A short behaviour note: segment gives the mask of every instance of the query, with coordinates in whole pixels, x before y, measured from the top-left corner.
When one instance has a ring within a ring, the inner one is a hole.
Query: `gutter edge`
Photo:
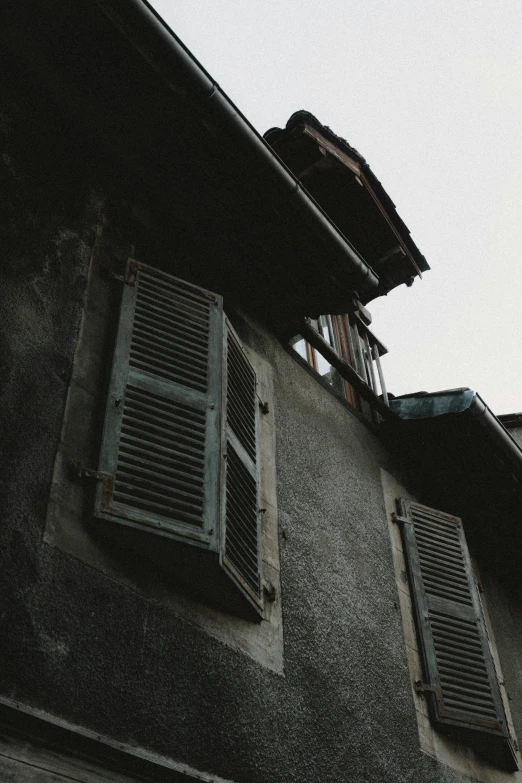
[[[468,409],[469,415],[487,432],[492,436],[499,446],[501,451],[522,480],[522,450],[499,419],[495,415],[476,391],[474,397]]]
[[[335,254],[343,257],[362,292],[366,293],[377,289],[379,285],[379,278],[373,270],[364,260],[266,142],[164,21],[146,0],[126,0],[125,7],[132,7],[141,20],[143,26],[155,35],[160,37],[195,88],[200,103],[221,114],[241,135],[253,151],[272,172],[301,208],[307,212],[311,225],[318,229],[322,235],[326,234]],[[138,48],[133,37],[129,37],[127,26],[112,0],[95,0],[101,10],[126,36],[135,49]],[[141,56],[147,56],[142,50]]]

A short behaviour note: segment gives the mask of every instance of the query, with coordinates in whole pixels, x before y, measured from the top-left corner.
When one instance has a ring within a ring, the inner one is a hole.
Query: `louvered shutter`
[[[223,311],[220,297],[156,269],[131,260],[128,265],[122,300],[106,413],[99,470],[108,477],[98,489],[95,514],[138,527],[146,526],[164,534],[218,550],[217,524],[219,511],[219,471],[221,452],[222,369],[223,351]]]
[[[259,406],[257,397],[256,374],[231,325],[227,323],[225,345],[226,360],[225,397],[225,468],[223,472],[223,513],[221,563],[228,574],[257,607],[262,607],[261,562],[261,539],[259,499],[260,479],[258,431]]]
[[[425,691],[430,699],[434,718],[436,722],[507,737],[507,726],[497,679],[488,641],[477,588],[474,578],[461,520],[445,513],[402,499],[398,501],[398,521],[402,522],[402,528],[425,676]]]

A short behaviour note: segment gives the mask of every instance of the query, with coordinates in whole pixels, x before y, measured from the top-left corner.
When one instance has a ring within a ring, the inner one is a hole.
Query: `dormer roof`
[[[413,240],[407,227],[398,214],[393,202],[363,156],[344,139],[338,136],[309,112],[301,110],[292,114],[284,129],[272,128],[265,133],[264,138],[318,203],[333,222],[380,278],[379,288],[371,298],[384,294],[401,284],[409,285],[430,267]]]

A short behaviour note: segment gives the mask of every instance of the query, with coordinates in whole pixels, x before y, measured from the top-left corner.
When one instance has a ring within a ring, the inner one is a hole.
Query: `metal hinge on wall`
[[[397,524],[411,524],[411,520],[394,512],[393,512],[391,516],[392,516],[392,521]]]
[[[105,508],[111,503],[114,486],[114,477],[110,474],[98,471],[87,467],[82,464],[75,464],[74,467],[75,472],[81,479],[89,479],[102,482],[103,484],[102,503],[102,507]]]
[[[259,407],[261,411],[265,415],[269,413],[269,406],[268,402],[263,402],[260,398],[259,401]]]
[[[131,255],[127,260],[127,267],[124,274],[119,274],[111,268],[104,264],[99,267],[102,274],[112,280],[131,286],[135,286],[138,270],[138,263]],[[118,265],[122,262],[115,256],[113,257],[116,258]],[[131,254],[135,251],[131,246]]]
[[[440,697],[440,688],[436,686],[431,685],[424,683],[420,680],[416,680],[414,685],[415,691],[419,694],[434,693],[435,695]]]
[[[267,579],[263,579],[262,582],[263,591],[266,597],[269,602],[274,602],[276,597],[276,589],[274,585]]]

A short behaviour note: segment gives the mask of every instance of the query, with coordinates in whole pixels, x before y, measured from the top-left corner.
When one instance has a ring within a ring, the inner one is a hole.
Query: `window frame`
[[[289,342],[297,355],[306,362],[338,394],[366,418],[379,423],[382,418],[394,418],[394,414],[391,410],[380,359],[388,350],[376,337],[357,311],[350,314],[322,315],[316,318],[304,318],[301,325],[301,333],[292,338]],[[305,345],[305,358],[294,346],[302,341]],[[322,374],[320,370],[320,362],[326,362],[331,371]],[[333,372],[340,387],[330,376]],[[325,328],[328,334],[324,335]]]

